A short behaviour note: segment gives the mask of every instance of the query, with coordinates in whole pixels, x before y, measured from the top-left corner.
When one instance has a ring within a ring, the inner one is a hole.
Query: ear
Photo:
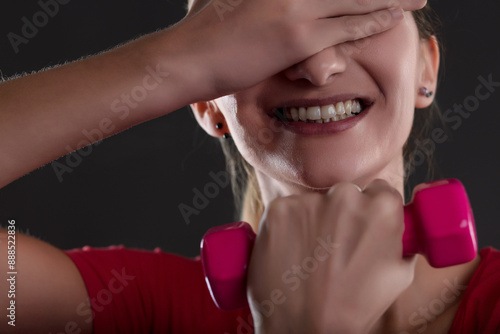
[[[209,101],[207,102],[199,102],[190,104],[190,106],[196,119],[199,124],[210,136],[217,137],[222,137],[223,133],[229,132],[224,127],[227,127],[224,116],[220,111],[217,105],[214,101]],[[217,129],[216,126],[218,123],[222,123],[223,125],[222,129]]]
[[[440,54],[438,41],[434,35],[430,39],[421,41],[420,47],[421,53],[419,68],[419,75],[417,81],[417,86],[415,91],[418,92],[419,87],[425,87],[435,93],[437,88],[438,75],[440,62]],[[415,108],[419,109],[428,107],[433,102],[434,96],[430,97],[421,96],[417,92],[415,104]]]

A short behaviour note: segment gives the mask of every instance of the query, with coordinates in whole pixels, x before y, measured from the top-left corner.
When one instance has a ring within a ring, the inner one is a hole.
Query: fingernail
[[[391,14],[394,19],[398,19],[402,17],[403,15],[403,10],[400,8],[390,8],[389,10]]]

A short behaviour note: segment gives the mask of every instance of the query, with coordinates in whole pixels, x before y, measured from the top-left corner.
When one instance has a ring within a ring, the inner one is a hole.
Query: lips
[[[374,104],[372,103],[368,105],[365,103],[360,113],[355,115],[351,113],[349,116],[344,115],[342,119],[335,121],[328,121],[320,120],[312,121],[314,120],[302,121],[289,121],[283,113],[276,109],[278,116],[273,116],[273,119],[278,119],[279,123],[283,125],[283,130],[289,131],[302,136],[315,136],[332,135],[343,132],[355,126],[363,120],[368,115]],[[286,108],[284,108],[285,112],[286,114]]]

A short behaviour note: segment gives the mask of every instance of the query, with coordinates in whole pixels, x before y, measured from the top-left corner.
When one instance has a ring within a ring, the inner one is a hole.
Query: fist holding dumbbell
[[[252,315],[262,317],[255,320],[256,326],[274,333],[273,324],[279,324],[281,332],[283,323],[298,332],[328,332],[329,328],[352,328],[354,314],[363,316],[354,322],[359,332],[367,331],[397,298],[412,282],[416,258],[407,256],[423,252],[433,266],[446,266],[471,260],[477,252],[473,219],[465,192],[458,180],[445,180],[421,185],[416,188],[412,203],[404,207],[401,195],[385,181],[375,180],[361,192],[355,185],[348,183],[337,184],[325,195],[314,193],[278,198],[266,206],[252,252],[252,233],[248,227],[228,228],[226,238],[219,228],[207,233],[202,244],[202,260],[212,295],[222,308],[231,308],[231,303],[240,306],[246,296],[236,292],[247,289]],[[249,268],[245,267],[251,253]],[[246,283],[244,278],[246,268],[248,272]],[[461,248],[457,253],[454,248]]]

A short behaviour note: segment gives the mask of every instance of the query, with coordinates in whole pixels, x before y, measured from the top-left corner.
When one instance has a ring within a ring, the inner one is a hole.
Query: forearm
[[[124,130],[134,125],[171,112],[197,99],[197,93],[191,82],[196,80],[195,74],[188,72],[194,67],[189,62],[189,57],[182,53],[182,46],[178,45],[181,37],[170,30],[153,34],[99,55],[44,71],[5,82],[0,84],[0,188],[25,174],[57,158],[91,143]]]

